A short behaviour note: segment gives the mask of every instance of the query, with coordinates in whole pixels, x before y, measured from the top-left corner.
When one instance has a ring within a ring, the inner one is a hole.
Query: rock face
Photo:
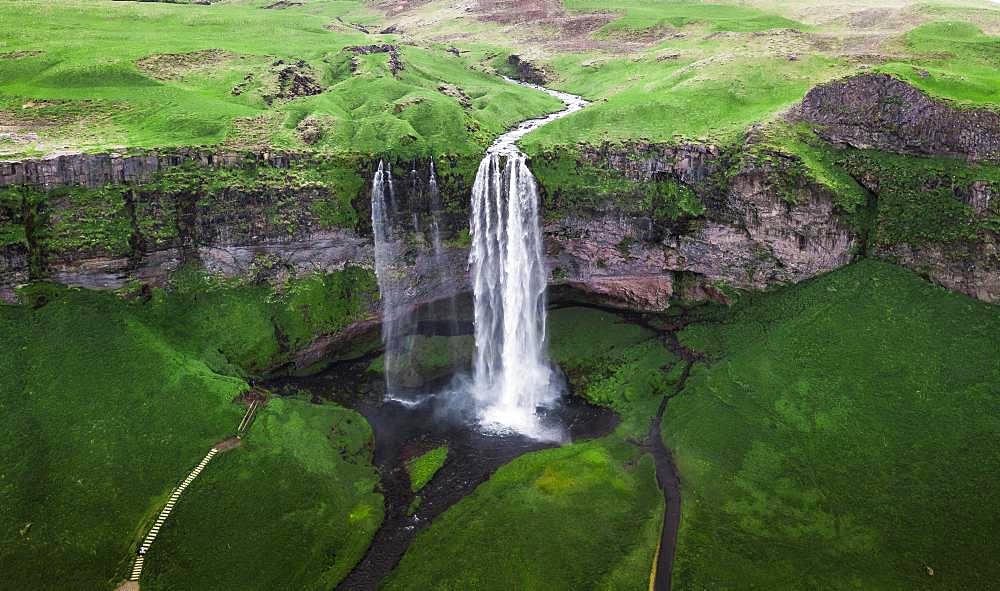
[[[554,280],[567,283],[601,303],[645,310],[664,310],[673,296],[689,299],[724,299],[725,288],[758,290],[782,284],[794,283],[843,266],[854,257],[859,238],[840,217],[827,190],[815,184],[806,189],[807,198],[794,205],[783,200],[779,187],[780,170],[747,164],[736,173],[728,189],[703,218],[679,228],[656,228],[651,219],[626,215],[614,210],[571,215],[545,225]],[[646,161],[641,170],[689,169],[687,154],[673,160]]]
[[[231,167],[239,165],[268,165],[280,168],[286,167],[298,157],[293,154],[252,154],[191,149],[180,149],[169,152],[147,152],[139,154],[60,154],[38,159],[18,161],[0,161],[0,186],[29,185],[48,189],[63,186],[77,186],[95,188],[111,184],[128,184],[149,182],[156,173],[165,168],[191,163],[206,167]]]
[[[943,101],[932,99],[916,88],[887,74],[866,74],[817,86],[808,93],[802,103],[791,115],[793,119],[819,125],[818,132],[827,141],[859,148],[873,148],[900,153],[958,157],[970,160],[1000,162],[1000,112],[984,109],[959,109]]]
[[[953,245],[930,244],[918,245],[903,244],[881,249],[877,253],[879,257],[908,268],[951,290],[963,293],[984,301],[994,303],[1000,302],[1000,236],[991,231],[981,242]]]

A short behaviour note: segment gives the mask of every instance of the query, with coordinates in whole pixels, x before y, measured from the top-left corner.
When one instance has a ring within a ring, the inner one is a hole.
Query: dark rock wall
[[[995,110],[959,108],[944,101],[930,98],[918,89],[888,74],[866,74],[819,85],[810,91],[792,115],[793,119],[818,125],[818,133],[827,141],[859,148],[874,148],[899,153],[957,157],[977,161],[1000,162],[1000,112]]]

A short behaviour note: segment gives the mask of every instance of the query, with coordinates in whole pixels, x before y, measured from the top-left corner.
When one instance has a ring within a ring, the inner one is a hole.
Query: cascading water
[[[538,408],[551,405],[559,395],[556,380],[545,354],[545,292],[547,276],[542,256],[542,243],[538,215],[538,193],[534,178],[526,166],[523,154],[490,152],[481,163],[472,192],[471,234],[473,239],[470,261],[473,267],[476,348],[474,362],[474,394],[481,407],[481,419],[485,425],[511,429],[537,437],[543,435],[536,413]]]
[[[526,164],[526,157],[516,148],[516,141],[529,132],[553,120],[583,108],[587,103],[578,97],[535,87],[561,99],[568,108],[545,118],[528,121],[502,136],[493,144],[480,164],[472,192],[472,213],[470,227],[472,246],[470,257],[473,278],[475,334],[473,393],[478,405],[481,422],[488,427],[517,431],[538,438],[550,438],[559,435],[547,432],[541,424],[538,409],[552,405],[560,394],[561,383],[547,360],[545,337],[546,308],[545,295],[547,281],[538,211],[538,193],[536,181]]]
[[[442,222],[443,208],[433,160],[430,165],[428,188],[431,217],[431,242],[435,266],[439,274],[437,278],[440,284],[445,283],[448,279],[447,275],[451,272],[447,263],[447,258],[442,237]],[[458,314],[456,301],[454,295],[449,295],[444,302],[445,314],[449,325],[448,335],[457,335],[459,331],[458,326]],[[450,353],[452,365],[456,363],[460,355],[453,344]]]
[[[399,279],[394,274],[394,267],[399,257],[399,242],[394,235],[392,222],[393,212],[398,206],[395,199],[390,165],[380,160],[372,182],[371,203],[375,253],[375,271],[379,288],[383,313],[382,326],[382,341],[384,345],[384,357],[383,362],[388,396],[392,397],[397,395],[399,388],[396,382],[397,370],[405,359],[407,352],[404,336],[406,335],[409,318],[402,310],[403,299]]]

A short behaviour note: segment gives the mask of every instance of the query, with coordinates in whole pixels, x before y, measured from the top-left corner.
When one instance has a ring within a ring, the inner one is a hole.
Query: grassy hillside
[[[744,302],[721,323],[696,325],[682,335],[688,345],[707,351],[715,361],[694,371],[684,392],[671,402],[662,430],[680,468],[685,496],[674,581],[681,588],[882,589],[984,589],[1000,577],[996,564],[981,557],[996,555],[997,503],[1000,499],[991,481],[1000,468],[1000,455],[992,443],[1000,433],[1000,419],[996,413],[1000,367],[997,356],[998,309],[930,285],[910,273],[880,262],[862,262],[799,286]]]
[[[969,23],[944,21],[924,25],[907,33],[903,39],[903,46],[915,55],[906,63],[889,63],[882,68],[933,95],[967,104],[989,104],[1000,107],[1000,36],[985,35],[977,26]]]
[[[461,59],[441,49],[402,47],[400,58],[405,68],[394,78],[387,68],[388,52],[355,57],[343,47],[391,42],[395,37],[363,33],[350,25],[377,19],[362,1],[315,2],[282,10],[263,9],[269,2],[225,2],[211,6],[101,0],[73,0],[56,4],[39,0],[17,0],[0,4],[0,123],[12,131],[0,141],[0,152],[12,155],[50,152],[63,149],[103,150],[118,147],[151,147],[224,143],[232,148],[310,148],[335,151],[454,154],[481,151],[487,141],[521,119],[557,108],[559,103],[552,98],[468,69]],[[309,81],[282,82],[282,70],[290,65]]]
[[[263,409],[241,446],[216,458],[188,490],[159,535],[150,553],[142,583],[144,589],[272,590],[281,588],[328,590],[343,578],[365,551],[383,517],[382,496],[374,492],[379,477],[370,462],[371,429],[360,414],[334,405],[317,406],[304,401],[276,399]]]
[[[4,565],[4,584],[16,588],[95,590],[110,587],[127,574],[137,544],[173,488],[213,444],[233,434],[244,409],[232,401],[249,387],[240,375],[280,357],[278,331],[329,330],[356,312],[357,303],[343,296],[335,276],[325,283],[305,283],[279,298],[255,288],[180,286],[170,293],[157,292],[150,302],[124,301],[113,294],[40,286],[26,290],[28,306],[0,306],[0,427],[6,443],[0,447],[0,560]],[[220,482],[208,493],[220,506],[266,518],[270,526],[254,525],[255,540],[266,545],[289,536],[289,522],[314,533],[312,562],[304,552],[273,557],[270,566],[278,572],[309,563],[310,571],[301,575],[303,581],[334,581],[359,558],[381,516],[381,499],[371,493],[376,478],[365,454],[358,455],[368,441],[367,427],[356,414],[293,403],[275,405],[260,419],[246,447],[222,456],[206,470],[204,486],[211,486],[218,466]],[[220,577],[241,577],[247,572],[232,558],[212,566]],[[248,507],[242,500],[279,497],[288,503]],[[170,556],[170,540],[159,540],[149,556],[152,564],[158,551]],[[311,303],[314,316],[304,325],[302,307]],[[197,587],[173,577],[170,588]],[[349,534],[339,524],[358,515]],[[328,486],[328,500],[311,494]],[[333,426],[341,433],[340,439],[326,439]],[[235,533],[229,543],[246,539],[245,533]],[[211,545],[224,539],[199,539]]]
[[[893,73],[938,96],[973,104],[998,104],[997,51],[1000,11],[954,5],[901,2],[875,14],[864,6],[827,6],[822,3],[708,3],[684,1],[572,0],[524,5],[483,3],[462,12],[446,1],[371,5],[360,0],[312,1],[273,10],[267,0],[233,0],[205,5],[179,3],[76,0],[54,4],[40,0],[11,0],[0,7],[0,155],[19,157],[69,150],[97,150],[189,145],[221,145],[233,149],[297,149],[368,154],[389,153],[405,158],[418,154],[475,154],[515,122],[559,107],[553,98],[498,81],[496,71],[509,72],[505,59],[512,51],[526,55],[549,72],[552,86],[587,96],[598,104],[529,136],[524,143],[530,153],[577,143],[630,140],[735,142],[749,125],[772,118],[802,97],[812,85],[870,67]],[[346,47],[396,43],[403,70],[390,72],[390,53],[354,55]]]

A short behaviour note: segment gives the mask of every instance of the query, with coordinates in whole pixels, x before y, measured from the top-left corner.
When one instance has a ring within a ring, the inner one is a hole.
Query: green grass
[[[386,53],[361,57],[358,71],[352,74],[345,46],[393,41],[391,36],[366,35],[334,22],[339,15],[347,21],[375,20],[362,1],[310,2],[308,9],[260,10],[261,2],[229,2],[207,6],[91,0],[72,0],[55,5],[39,0],[16,0],[0,5],[0,52],[38,52],[0,61],[0,113],[41,136],[39,142],[9,149],[27,154],[62,149],[103,150],[118,146],[140,148],[219,144],[224,141],[237,148],[263,146],[306,149],[294,128],[310,114],[332,124],[314,149],[401,155],[479,153],[490,139],[518,121],[559,107],[555,99],[467,68],[468,64],[441,49],[402,47],[405,68],[397,79],[388,74]],[[269,65],[276,59],[305,61],[326,90],[322,94],[267,104],[264,97],[278,85]],[[206,66],[143,72],[135,62],[155,54],[184,54],[207,50],[223,50],[225,57]],[[441,83],[452,83],[468,94],[473,104],[467,109],[437,90]],[[248,75],[254,76],[246,92],[234,96],[232,91]]]
[[[943,243],[978,240],[988,228],[997,231],[1000,227],[1000,205],[994,200],[989,211],[980,216],[961,200],[962,194],[969,192],[973,183],[984,182],[995,191],[1000,189],[1000,167],[987,164],[972,164],[957,159],[916,157],[867,150],[846,152],[839,160],[841,166],[858,178],[865,176],[877,182],[877,207],[871,239],[872,244],[887,246],[902,243],[917,245],[934,242]]]
[[[743,57],[733,54],[721,59],[710,59],[702,63],[685,61],[662,63],[649,56],[641,64],[628,66],[614,61],[580,69],[568,76],[562,87],[572,92],[582,92],[590,98],[606,99],[578,113],[552,123],[525,138],[522,143],[526,152],[533,155],[545,150],[564,149],[580,142],[595,144],[606,142],[617,143],[637,139],[665,142],[708,141],[724,144],[734,142],[751,124],[772,118],[777,112],[800,100],[814,84],[847,72],[846,65],[835,59],[815,54],[792,62],[784,57],[751,56]],[[611,67],[616,73],[609,77],[608,85],[595,85],[584,72],[597,70],[598,81],[604,79],[598,71]],[[624,87],[618,72],[626,67],[635,70]]]
[[[0,427],[9,443],[0,450],[0,549],[5,582],[18,588],[106,589],[126,575],[136,544],[172,489],[213,444],[234,433],[243,411],[231,401],[248,386],[241,376],[280,361],[286,352],[278,336],[299,346],[314,332],[334,330],[359,312],[359,298],[372,283],[370,273],[349,269],[336,275],[309,277],[292,284],[278,297],[259,287],[205,286],[201,274],[181,274],[173,291],[157,291],[149,302],[125,301],[113,294],[35,285],[23,294],[31,306],[0,306]],[[304,406],[288,416],[302,422],[303,447],[325,440],[325,421],[306,416],[316,407]],[[342,562],[336,562],[324,580],[332,580],[364,545],[364,536],[342,541]],[[254,477],[266,479],[271,469],[284,469],[272,454],[248,455],[246,463],[261,462]],[[264,448],[276,446],[280,429],[253,436]],[[371,490],[371,481],[352,477],[359,498]],[[366,532],[373,528],[380,515],[374,512],[357,526]],[[316,540],[340,539],[316,525]],[[280,519],[283,505],[279,501],[267,509]],[[360,438],[357,425],[344,433]]]
[[[662,497],[655,483],[652,458],[614,437],[602,439],[524,455],[503,467],[487,482],[435,520],[428,529],[420,533],[384,587],[387,591],[410,590],[504,590],[513,588],[545,591],[592,589],[646,590],[662,514]]]
[[[1000,105],[1000,37],[987,35],[974,25],[962,22],[935,22],[921,26],[906,34],[903,41],[906,49],[914,53],[912,58],[902,62],[894,62],[881,66],[882,70],[893,74],[932,95],[955,100],[968,105]]]
[[[202,360],[174,348],[112,295],[59,290],[49,292],[50,301],[38,310],[0,305],[0,339],[4,353],[0,358],[0,425],[5,441],[0,456],[0,560],[4,565],[4,584],[16,588],[95,590],[108,588],[126,574],[141,524],[154,516],[171,489],[214,443],[234,433],[242,412],[231,400],[247,387],[242,380],[214,373]]]
[[[297,400],[274,399],[261,411],[241,446],[216,457],[183,496],[147,556],[142,583],[144,589],[330,589],[345,576],[364,553],[383,517],[382,496],[374,492],[379,476],[370,463],[371,428],[356,412],[333,405],[316,405]]]
[[[436,473],[444,464],[448,455],[448,445],[437,447],[411,459],[406,462],[406,468],[410,478],[411,490],[415,493],[420,491],[433,477]]]
[[[286,361],[289,353],[305,345],[320,334],[332,333],[363,316],[370,301],[376,297],[377,287],[371,271],[349,266],[345,270],[324,275],[317,273],[291,280],[280,294],[263,285],[240,285],[216,279],[197,270],[184,270],[174,278],[174,288],[170,291],[156,290],[151,301],[136,313],[158,327],[173,344],[198,356],[216,370],[233,374],[258,373]]]
[[[751,146],[751,155],[756,158],[773,159],[771,155],[794,158],[795,164],[783,161],[778,165],[789,179],[794,181],[804,177],[828,190],[838,206],[847,213],[859,213],[866,203],[868,195],[843,166],[844,152],[823,141],[806,125],[791,125],[783,123],[774,123],[762,131],[762,142]],[[802,196],[796,192],[797,187],[787,187],[784,196],[790,203],[798,203]]]
[[[696,325],[681,335],[686,344],[709,352],[714,364],[696,368],[683,392],[670,403],[662,432],[673,450],[682,476],[684,503],[674,580],[678,588],[855,589],[988,589],[1000,576],[997,564],[980,558],[997,554],[997,491],[992,482],[1000,467],[1000,457],[992,443],[1000,432],[1000,419],[995,411],[1000,369],[996,353],[996,335],[1000,327],[998,309],[925,283],[911,273],[881,262],[865,261],[795,287],[743,300],[723,323]]]
[[[645,328],[625,321],[613,313],[586,308],[565,308],[551,312],[549,320],[550,357],[558,363],[566,375],[575,393],[594,404],[611,408],[623,419],[616,432],[620,435],[638,438],[644,437],[663,395],[669,393],[681,366],[655,333]]]

